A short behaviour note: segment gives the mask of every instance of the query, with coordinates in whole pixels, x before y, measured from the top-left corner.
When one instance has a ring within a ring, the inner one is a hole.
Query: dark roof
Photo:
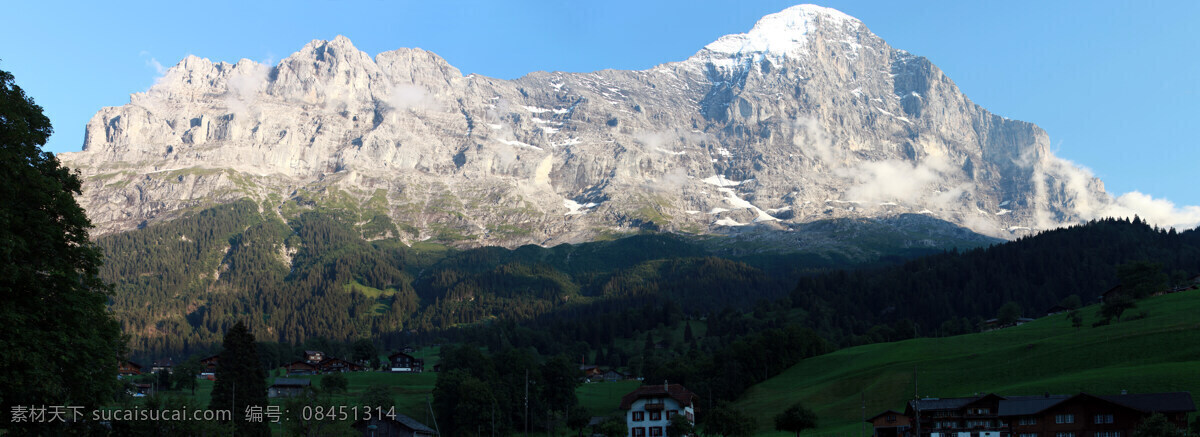
[[[135,362],[131,361],[125,361],[125,364],[132,365],[130,366],[140,369],[144,367]]]
[[[282,367],[289,367],[294,365],[301,366],[305,366],[316,369],[318,365],[310,362],[301,360],[297,360],[283,365]]]
[[[272,387],[306,387],[311,386],[311,380],[307,379],[295,378],[276,378],[274,384],[273,382]]]
[[[887,415],[892,414],[900,416],[903,416],[903,413],[898,412],[894,410],[889,409],[876,415],[866,419],[865,422],[870,422],[879,417]]]
[[[951,410],[960,408],[972,402],[981,398],[983,396],[971,396],[973,397],[949,398],[927,398],[910,401],[909,404],[913,409],[924,411],[939,410]]]
[[[436,435],[438,433],[432,429],[410,417],[403,414],[396,413],[394,419],[385,416],[381,417],[385,420],[391,420],[416,432]],[[355,428],[356,427],[362,424],[370,422],[369,420],[359,420],[354,423]],[[373,420],[379,420],[380,418],[377,418]]]
[[[1196,411],[1190,392],[1168,392],[1166,393],[1152,393],[1097,396],[1096,397],[1146,413],[1155,412],[1166,413],[1189,412]]]
[[[152,366],[157,367],[173,367],[173,362],[172,358],[163,358],[165,359],[160,359],[153,362]]]
[[[997,414],[1000,416],[1018,416],[1035,414],[1060,403],[1071,397],[1067,395],[1045,395],[1041,396],[1011,396],[998,403],[998,410]]]
[[[671,397],[684,406],[691,405],[698,397],[681,385],[677,384],[663,385],[665,384],[656,384],[652,385],[644,385],[627,394],[622,397],[619,409],[626,410],[630,409],[634,401],[643,398]]]
[[[403,355],[404,356],[415,359],[416,358],[411,355],[403,352],[397,352],[388,356],[389,361],[390,360],[394,360],[395,357]]]

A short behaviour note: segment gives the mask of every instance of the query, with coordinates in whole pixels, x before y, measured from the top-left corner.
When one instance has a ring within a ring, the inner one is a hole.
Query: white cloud
[[[1064,159],[1051,155],[1043,157],[1035,167],[1032,180],[1035,191],[1035,220],[1038,227],[1046,229],[1064,226],[1070,223],[1057,220],[1057,215],[1047,209],[1048,204],[1065,204],[1066,213],[1084,220],[1112,217],[1124,218],[1137,215],[1153,225],[1183,229],[1193,228],[1200,225],[1200,206],[1179,206],[1166,199],[1156,199],[1149,195],[1136,191],[1125,193],[1116,197],[1102,192],[1102,185],[1089,169]]]
[[[840,168],[833,171],[837,176],[852,180],[852,184],[845,194],[845,199],[868,202],[886,202],[897,201],[913,203],[927,197],[931,191],[927,188],[930,184],[947,179],[945,173],[951,169],[946,160],[939,156],[931,156],[916,164],[896,159],[863,162],[852,168]],[[957,199],[966,188],[958,187],[950,193],[944,193],[936,199],[939,204],[945,204]]]
[[[798,117],[794,122],[792,143],[811,157],[818,158],[828,166],[834,166],[835,148],[832,139],[814,117]]]
[[[1169,200],[1160,198],[1156,199],[1149,195],[1137,191],[1133,191],[1121,195],[1112,203],[1105,206],[1097,216],[1102,217],[1130,217],[1137,215],[1148,222],[1164,228],[1191,229],[1200,225],[1200,206],[1178,206]]]
[[[391,85],[386,102],[393,110],[400,111],[408,109],[427,109],[433,107],[436,103],[427,89],[419,85],[407,84]]]

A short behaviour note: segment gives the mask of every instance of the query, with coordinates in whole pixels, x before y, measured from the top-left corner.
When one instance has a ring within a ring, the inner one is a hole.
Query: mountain
[[[87,125],[83,151],[59,155],[63,162],[87,178],[81,201],[100,234],[125,231],[246,198],[288,222],[308,210],[325,208],[343,211],[374,231],[370,238],[397,238],[407,243],[430,239],[466,246],[575,243],[644,229],[699,234],[771,235],[790,242],[805,223],[834,219],[876,219],[919,213],[990,236],[1007,238],[1091,217],[1098,206],[1112,201],[1100,182],[1049,152],[1047,134],[1035,125],[992,114],[972,102],[929,60],[889,46],[858,20],[829,8],[802,4],[762,18],[748,33],[723,36],[687,59],[640,71],[605,70],[591,73],[536,72],[512,81],[465,75],[432,52],[403,48],[370,57],[344,37],[313,41],[272,67],[243,59],[234,65],[190,56],[166,72],[147,92],[132,95],[129,105],[101,109]]]

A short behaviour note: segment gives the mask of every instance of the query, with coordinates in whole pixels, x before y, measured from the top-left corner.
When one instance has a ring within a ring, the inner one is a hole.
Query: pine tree
[[[254,337],[244,323],[240,321],[231,327],[224,337],[223,349],[219,356],[218,363],[215,373],[216,380],[213,388],[210,409],[226,409],[232,411],[237,435],[256,436],[269,436],[269,426],[264,422],[250,422],[246,420],[246,411],[248,406],[267,406],[266,372],[261,366]]]

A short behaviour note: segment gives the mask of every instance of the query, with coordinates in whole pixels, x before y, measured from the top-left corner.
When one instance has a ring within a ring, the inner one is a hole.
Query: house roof
[[[901,416],[903,416],[903,413],[898,412],[894,410],[889,409],[876,415],[866,419],[865,422],[871,422],[877,418],[887,415],[891,414]]]
[[[909,404],[913,409],[924,411],[939,410],[949,410],[961,408],[970,403],[981,398],[983,396],[973,396],[971,397],[949,398],[927,398],[910,401]]]
[[[298,378],[276,378],[274,384],[273,382],[272,387],[306,387],[311,386],[311,380]]]
[[[158,367],[173,367],[173,362],[172,358],[165,358],[154,361],[151,366]]]
[[[324,355],[322,351],[314,350],[306,350],[303,352],[307,355],[312,355],[319,354]]]
[[[416,433],[430,434],[437,435],[438,433],[434,430],[410,417],[396,412],[394,419],[387,416],[377,417],[369,420],[365,419],[356,421],[353,426],[357,427],[361,425],[373,422],[379,420],[390,420],[412,430]]]
[[[407,356],[407,357],[415,359],[416,358],[411,355],[403,352],[397,352],[388,356],[389,361],[390,360],[394,360],[396,356]]]
[[[1041,396],[1011,396],[1002,401],[998,405],[998,410],[997,414],[1000,416],[1016,416],[1036,414],[1062,402],[1071,397],[1067,395],[1045,395]]]
[[[1165,393],[1152,393],[1097,396],[1096,397],[1143,412],[1158,412],[1162,413],[1193,412],[1195,408],[1190,392],[1169,392]]]
[[[397,413],[394,419],[396,421],[415,431],[433,434],[437,434],[434,430],[408,416]]]
[[[303,366],[315,369],[317,365],[309,362],[301,360],[297,360],[283,365],[282,367]]]
[[[699,397],[679,384],[670,384],[668,385],[658,384],[652,385],[644,385],[627,394],[622,397],[619,409],[628,410],[636,400],[644,398],[652,398],[669,397],[674,399],[681,404],[685,406],[690,405]]]

